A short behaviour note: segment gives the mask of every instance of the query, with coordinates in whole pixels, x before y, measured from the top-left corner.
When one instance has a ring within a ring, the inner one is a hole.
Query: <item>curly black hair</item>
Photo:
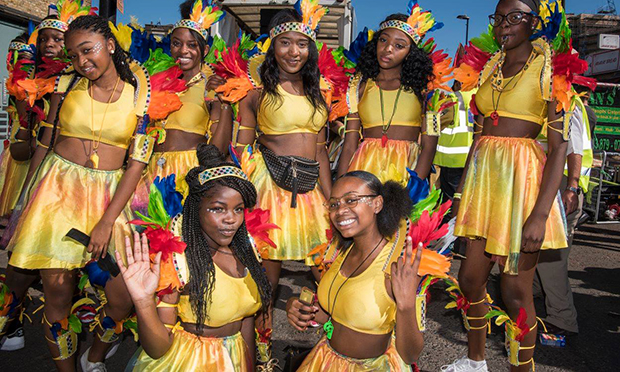
[[[408,54],[403,62],[401,72],[401,84],[405,91],[412,92],[417,96],[420,101],[424,101],[424,93],[427,89],[428,83],[434,79],[433,66],[433,62],[426,52],[414,44],[413,42]],[[380,67],[377,57],[377,46],[379,38],[381,37],[382,31],[378,31],[374,35],[371,41],[367,43],[362,52],[356,69],[356,73],[361,73],[363,82],[369,79],[376,79],[380,71]],[[398,13],[387,17],[384,21],[395,20],[406,22],[408,17],[404,14]]]
[[[312,105],[315,110],[322,109],[327,110],[327,106],[320,89],[320,82],[321,76],[318,64],[319,53],[315,41],[311,39],[308,45],[309,52],[307,61],[300,71],[305,95]],[[259,72],[263,87],[263,94],[262,99],[268,96],[279,98],[281,97],[277,87],[280,82],[279,69],[276,59],[273,45],[276,40],[273,40],[266,54],[265,59],[260,68]],[[286,9],[277,13],[270,22],[269,27],[270,30],[280,24],[290,22],[302,22],[301,16],[295,11],[291,9]]]
[[[369,189],[373,195],[380,195],[383,199],[383,208],[377,215],[377,219],[376,223],[380,234],[386,239],[394,235],[398,229],[402,220],[409,216],[413,208],[413,203],[409,196],[407,189],[397,182],[389,181],[382,183],[374,174],[364,171],[351,171],[338,178],[341,179],[348,177],[354,177],[362,180]],[[352,238],[346,239],[336,230],[335,234],[346,249],[352,244]]]
[[[210,197],[222,187],[229,187],[240,193],[246,208],[250,208],[255,205],[257,197],[256,189],[251,182],[235,177],[224,177],[201,184],[199,174],[207,169],[224,166],[236,167],[236,165],[225,161],[225,157],[216,146],[202,143],[197,146],[197,155],[200,165],[190,170],[185,178],[189,186],[189,193],[184,204],[183,213],[182,236],[187,245],[186,254],[191,279],[188,284],[191,308],[196,315],[197,328],[202,328],[205,319],[209,319],[208,312],[215,279],[215,268],[207,240],[200,225],[200,207],[202,199]],[[272,289],[263,268],[259,262],[249,239],[245,221],[235,234],[231,243],[231,248],[234,255],[248,270],[257,285],[264,310],[271,303]]]
[[[197,42],[200,53],[201,59],[202,63],[202,56],[204,56],[208,46],[207,42],[201,34],[194,30],[188,29],[195,40]],[[179,11],[182,19],[189,19],[192,9],[195,0],[187,0],[179,5]]]

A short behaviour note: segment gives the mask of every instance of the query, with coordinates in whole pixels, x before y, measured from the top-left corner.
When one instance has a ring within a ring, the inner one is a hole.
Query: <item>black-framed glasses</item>
[[[509,25],[518,25],[524,20],[526,16],[533,16],[533,13],[529,12],[518,11],[514,11],[505,15],[499,14],[492,14],[488,16],[490,24],[494,27],[499,27],[503,22],[505,18]]]
[[[379,196],[377,195],[364,195],[353,194],[349,195],[346,195],[340,198],[330,198],[328,202],[324,203],[324,205],[330,212],[334,212],[338,210],[341,205],[347,208],[351,209],[356,207],[360,201],[364,202],[370,199]]]

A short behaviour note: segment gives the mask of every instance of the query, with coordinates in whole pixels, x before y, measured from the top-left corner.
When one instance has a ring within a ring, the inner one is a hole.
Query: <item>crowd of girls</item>
[[[208,29],[224,15],[212,1],[188,0],[180,5],[181,17],[165,40],[154,41],[149,59],[137,56],[135,36],[145,35],[138,24],[112,26],[79,0],[60,0],[31,35],[21,35],[9,45],[12,141],[2,155],[0,212],[9,221],[2,240],[10,258],[0,297],[0,332],[3,351],[23,348],[20,320],[29,286],[41,279],[44,293],[43,328],[52,359],[59,371],[106,371],[105,360],[115,353],[123,329],[133,327],[141,346],[128,364],[128,371],[266,371],[276,369],[271,350],[274,300],[284,260],[304,261],[310,268],[319,285],[287,300],[287,321],[300,332],[323,325],[324,335],[294,369],[302,371],[414,371],[424,345],[424,295],[420,291],[434,274],[445,278],[448,268],[433,271],[428,244],[446,233],[422,236],[418,224],[439,224],[450,205],[438,206],[429,182],[442,121],[454,114],[446,82],[454,77],[466,92],[477,88],[471,109],[476,117],[474,142],[451,210],[456,222],[453,234],[467,241],[467,257],[460,266],[458,295],[468,338],[468,355],[441,369],[445,371],[487,371],[484,353],[491,299],[486,292],[487,277],[496,262],[502,270],[501,295],[506,308],[506,339],[511,370],[532,370],[537,321],[532,298],[532,282],[540,250],[567,247],[562,208],[556,197],[566,156],[567,126],[575,94],[566,77],[551,73],[563,69],[572,73],[575,60],[561,4],[535,0],[499,0],[490,19],[490,31],[470,44],[456,69],[426,34],[442,26],[414,0],[409,1],[406,13],[388,15],[372,36],[364,31],[347,53],[337,53],[316,42],[319,21],[326,11],[317,0],[302,0],[272,17],[266,42],[241,41],[227,47],[215,42]],[[84,271],[100,300],[89,325],[95,340],[76,357],[85,306],[94,300],[75,296],[84,285]],[[338,161],[331,165],[327,146],[340,143]],[[542,133],[549,143],[546,155],[535,140]]]

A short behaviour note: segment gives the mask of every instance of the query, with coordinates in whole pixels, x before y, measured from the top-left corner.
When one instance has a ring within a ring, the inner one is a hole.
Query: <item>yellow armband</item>
[[[134,141],[134,147],[131,159],[145,164],[149,163],[154,147],[156,140],[152,136],[145,134],[136,134]]]
[[[439,112],[427,111],[426,114],[426,129],[425,134],[429,136],[434,136],[436,137],[440,135],[441,129],[441,124],[440,120],[441,116]]]
[[[44,144],[38,140],[36,140],[36,143],[39,148],[39,146],[46,149],[50,149],[48,148],[50,147]]]

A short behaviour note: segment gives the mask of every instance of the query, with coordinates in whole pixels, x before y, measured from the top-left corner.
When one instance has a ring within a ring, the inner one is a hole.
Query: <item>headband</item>
[[[250,182],[246,174],[239,168],[232,166],[223,166],[207,169],[201,172],[198,177],[200,184],[203,185],[208,182],[221,178],[226,177],[235,177]]]
[[[224,17],[225,13],[216,6],[212,4],[212,0],[206,0],[204,4],[202,0],[196,0],[193,4],[189,19],[182,19],[175,24],[172,30],[173,31],[178,28],[184,28],[196,31],[206,40],[209,38],[208,29],[215,23],[219,21]]]
[[[290,31],[300,33],[316,41],[316,31],[322,17],[329,12],[329,9],[320,5],[318,0],[298,0],[295,5],[295,9],[302,18],[302,22],[288,22],[280,24],[272,28],[269,33],[272,40],[280,34]]]

